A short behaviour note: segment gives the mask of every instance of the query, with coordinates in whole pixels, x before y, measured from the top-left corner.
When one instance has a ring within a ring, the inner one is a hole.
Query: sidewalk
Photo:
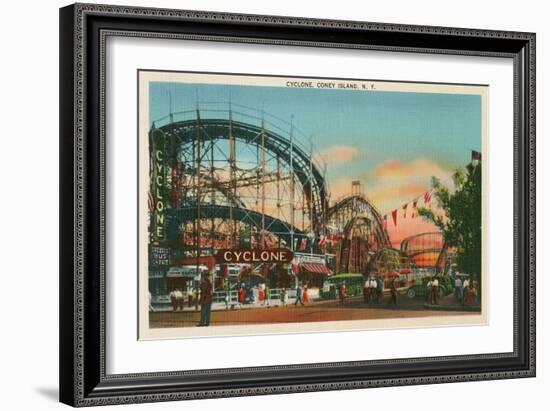
[[[396,310],[448,311],[463,311],[480,312],[481,308],[479,303],[471,306],[466,306],[456,301],[454,295],[452,294],[439,298],[437,305],[431,305],[426,302],[425,298],[408,298],[404,291],[399,292],[397,305],[390,304],[390,291],[385,291],[379,303],[363,303],[363,295],[353,296],[348,296],[345,301],[345,305],[341,308],[366,308]],[[262,308],[272,308],[283,307],[279,299],[272,299],[269,305],[261,303],[245,304],[240,304],[235,301],[228,308],[224,302],[217,302],[212,304],[212,311],[232,311]],[[316,299],[311,301],[305,306],[334,305],[339,307],[339,299]],[[154,312],[172,312],[173,310],[170,303],[157,304],[153,304]],[[187,303],[183,309],[175,312],[195,312],[195,306],[188,307]],[[288,298],[286,306],[293,306],[295,302],[295,298]],[[200,305],[197,310],[200,311]]]
[[[398,301],[397,305],[394,305],[389,302],[390,298],[389,292],[385,292],[379,304],[373,303],[364,303],[362,296],[348,298],[349,304],[357,307],[361,307],[385,309],[408,310],[421,310],[444,311],[465,311],[480,312],[481,308],[479,303],[472,305],[463,305],[457,301],[453,294],[442,297],[438,299],[438,305],[428,304],[425,298],[408,298],[406,294],[402,292],[398,294]]]
[[[472,305],[465,305],[457,301],[454,295],[450,293],[450,295],[439,299],[439,303],[437,305],[429,304],[425,301],[424,305],[426,309],[433,310],[458,311],[466,311],[481,312],[481,304],[477,303]]]
[[[261,303],[245,304],[240,304],[236,302],[232,302],[228,308],[225,302],[221,302],[213,303],[211,309],[213,311],[243,310],[247,309],[262,308],[271,308],[278,307],[282,306],[279,299],[271,300],[269,305]],[[154,312],[172,312],[173,310],[171,303],[167,303],[159,304],[157,303],[153,304]],[[175,312],[191,312],[195,311],[195,306],[189,307],[186,304],[183,310],[178,310]],[[295,300],[294,298],[289,299],[286,305],[294,304]],[[197,311],[200,311],[200,306],[199,304]]]

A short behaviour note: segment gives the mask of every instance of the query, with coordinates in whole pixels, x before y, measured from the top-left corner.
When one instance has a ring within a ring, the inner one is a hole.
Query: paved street
[[[355,297],[347,300],[343,307],[336,300],[315,302],[304,306],[296,306],[292,304],[285,307],[274,305],[270,307],[261,307],[240,309],[220,310],[212,311],[211,320],[211,325],[235,325],[269,323],[281,323],[354,320],[393,318],[408,318],[434,316],[472,315],[472,310],[442,309],[426,309],[422,300],[417,299],[413,300],[402,298],[398,307],[388,306],[385,300],[379,306],[365,305],[360,297]],[[173,312],[150,312],[150,328],[185,327],[195,326],[199,320],[199,311],[185,311]]]

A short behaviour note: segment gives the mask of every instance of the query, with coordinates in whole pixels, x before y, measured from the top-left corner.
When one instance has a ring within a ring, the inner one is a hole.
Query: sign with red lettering
[[[218,264],[241,263],[289,263],[292,261],[293,255],[292,251],[286,248],[276,248],[274,249],[220,249],[216,254],[216,261]]]

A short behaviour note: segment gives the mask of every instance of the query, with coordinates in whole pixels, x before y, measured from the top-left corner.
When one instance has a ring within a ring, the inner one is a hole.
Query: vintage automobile
[[[411,286],[407,289],[406,294],[408,298],[425,297],[427,296],[427,284],[430,280],[431,277],[423,277],[421,282],[417,281]],[[453,293],[453,289],[452,280],[449,276],[444,276],[440,275],[435,277],[438,279],[439,285],[438,295],[442,297],[447,295]]]
[[[339,274],[328,277],[320,291],[320,297],[324,299],[333,299],[337,298],[337,291],[340,284],[344,283],[346,287],[346,295],[351,296],[359,295],[362,291],[364,279],[363,275],[359,273],[342,273],[344,274]]]

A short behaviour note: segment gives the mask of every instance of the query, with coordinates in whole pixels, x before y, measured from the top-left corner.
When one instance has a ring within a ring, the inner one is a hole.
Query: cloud
[[[329,147],[315,154],[315,159],[321,163],[325,163],[328,165],[333,165],[342,163],[350,161],[358,157],[360,153],[360,151],[357,147],[341,145]]]
[[[431,160],[419,158],[407,163],[396,160],[390,160],[383,163],[376,167],[371,176],[376,179],[380,178],[385,179],[392,179],[409,178],[413,177],[417,178],[421,177],[442,176],[447,176],[451,174],[450,170],[443,167],[438,163]]]
[[[423,195],[425,191],[431,189],[431,179],[433,175],[444,181],[448,180],[452,174],[452,170],[445,167],[437,162],[426,159],[421,158],[408,162],[403,162],[395,160],[386,161],[378,166],[371,172],[367,178],[367,193],[377,207],[385,212],[387,212],[400,207]]]
[[[376,203],[385,203],[389,201],[397,199],[396,204],[403,204],[421,195],[430,188],[428,184],[402,183],[404,184],[385,187],[377,187],[372,191],[369,192],[369,197]]]
[[[351,182],[355,179],[351,177],[342,177],[333,182],[331,182],[329,187],[330,191],[330,199],[332,203],[344,196],[351,195],[352,189]]]

